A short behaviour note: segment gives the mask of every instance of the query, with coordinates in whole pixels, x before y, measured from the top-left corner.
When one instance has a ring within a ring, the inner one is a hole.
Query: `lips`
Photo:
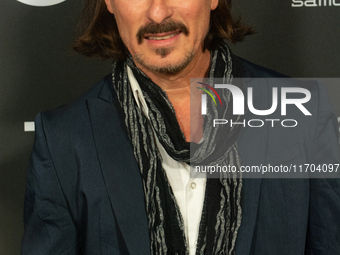
[[[166,42],[170,40],[172,40],[180,36],[179,35],[179,34],[183,34],[187,36],[188,36],[189,32],[188,29],[182,22],[170,20],[171,19],[167,19],[158,24],[158,23],[153,22],[148,24],[144,26],[140,27],[136,35],[139,44],[142,44],[143,40],[147,40],[150,42]]]
[[[152,40],[158,40],[156,41],[166,40],[171,38],[179,34],[180,33],[182,32],[180,31],[173,31],[171,32],[155,34],[149,34],[145,35],[145,39]]]

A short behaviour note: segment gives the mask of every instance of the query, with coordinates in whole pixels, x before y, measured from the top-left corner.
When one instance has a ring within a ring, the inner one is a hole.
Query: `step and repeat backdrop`
[[[26,171],[34,137],[34,120],[37,113],[69,103],[87,90],[111,70],[111,62],[88,59],[78,55],[72,51],[72,43],[74,36],[74,30],[82,5],[82,0],[1,0],[0,7],[0,254],[20,254],[20,244],[23,231],[23,206],[26,177]],[[244,42],[232,47],[234,53],[255,63],[294,77],[340,77],[340,0],[287,0],[281,1],[261,0],[255,1],[239,0],[234,2],[235,12],[242,15],[245,21],[253,25],[258,33],[247,38]],[[340,115],[340,85],[333,84],[327,86],[332,104],[338,117]]]

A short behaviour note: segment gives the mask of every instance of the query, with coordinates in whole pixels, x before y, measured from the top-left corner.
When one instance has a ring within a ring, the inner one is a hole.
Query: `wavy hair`
[[[124,60],[126,58],[127,50],[120,36],[114,15],[108,11],[104,0],[87,0],[83,8],[76,30],[76,35],[73,47],[74,50],[88,57],[98,57],[102,59],[120,59]],[[219,0],[217,8],[211,12],[210,19],[210,28],[204,42],[204,49],[213,50],[221,40],[226,39],[235,44],[236,43],[242,41],[246,35],[249,35],[254,33],[252,26],[244,24],[241,18],[233,18],[231,11],[232,7],[232,0]]]

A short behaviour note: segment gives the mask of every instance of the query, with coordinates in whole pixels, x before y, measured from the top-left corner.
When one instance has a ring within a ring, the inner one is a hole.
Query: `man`
[[[251,130],[237,126],[210,135],[207,131],[208,120],[203,118],[198,107],[190,108],[190,78],[197,77],[221,78],[228,81],[235,77],[281,77],[277,73],[264,69],[232,55],[224,39],[235,42],[252,32],[251,28],[231,19],[231,1],[219,0],[89,0],[85,8],[75,49],[85,55],[114,59],[113,72],[71,105],[38,115],[36,121],[36,139],[29,169],[25,205],[25,233],[22,246],[22,254],[340,254],[339,232],[340,194],[339,180],[332,179],[247,179],[237,175],[225,175],[218,179],[190,178],[189,164],[195,165],[210,160],[230,164],[240,169],[242,165],[258,165],[269,162],[274,165],[286,162],[324,164],[339,164],[339,153],[336,136],[336,120],[327,100],[324,88],[315,84],[309,87],[313,99],[305,106],[313,115],[292,132],[282,129],[281,138],[276,130],[267,128]],[[271,101],[265,96],[272,87],[259,88],[261,93],[253,100],[266,108]],[[235,121],[242,121],[242,116],[231,115],[231,98],[223,94],[223,103],[230,107],[223,114]],[[291,115],[300,121],[303,117],[296,108]],[[190,142],[195,153],[190,157]],[[244,118],[251,116],[249,110]]]

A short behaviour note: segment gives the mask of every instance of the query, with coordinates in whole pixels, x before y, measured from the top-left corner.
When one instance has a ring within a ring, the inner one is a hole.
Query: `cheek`
[[[116,20],[119,32],[120,35],[123,40],[128,39],[132,36],[131,35],[133,29],[132,24],[127,18],[120,16],[116,16]]]
[[[204,16],[200,15],[197,20],[196,19],[194,23],[193,21],[193,33],[194,31],[197,35],[197,37],[205,37],[209,29],[209,16]]]
[[[136,36],[137,32],[136,28],[134,28],[133,29],[132,24],[130,24],[128,20],[123,20],[125,21],[120,20],[119,22],[117,21],[118,28],[120,36],[123,42],[127,48],[129,52],[133,55],[138,52],[139,47],[137,38]]]
[[[141,16],[138,12],[130,10],[124,10],[123,8],[123,10],[115,14],[116,20],[121,37],[127,37],[131,40],[132,36],[135,40],[138,29],[143,25],[142,21]]]
[[[194,31],[199,33],[199,34],[207,32],[208,28],[209,28],[210,16],[210,9],[206,8],[206,6],[197,6],[196,8],[188,9],[186,13],[185,14],[185,18],[190,21],[191,29]]]

